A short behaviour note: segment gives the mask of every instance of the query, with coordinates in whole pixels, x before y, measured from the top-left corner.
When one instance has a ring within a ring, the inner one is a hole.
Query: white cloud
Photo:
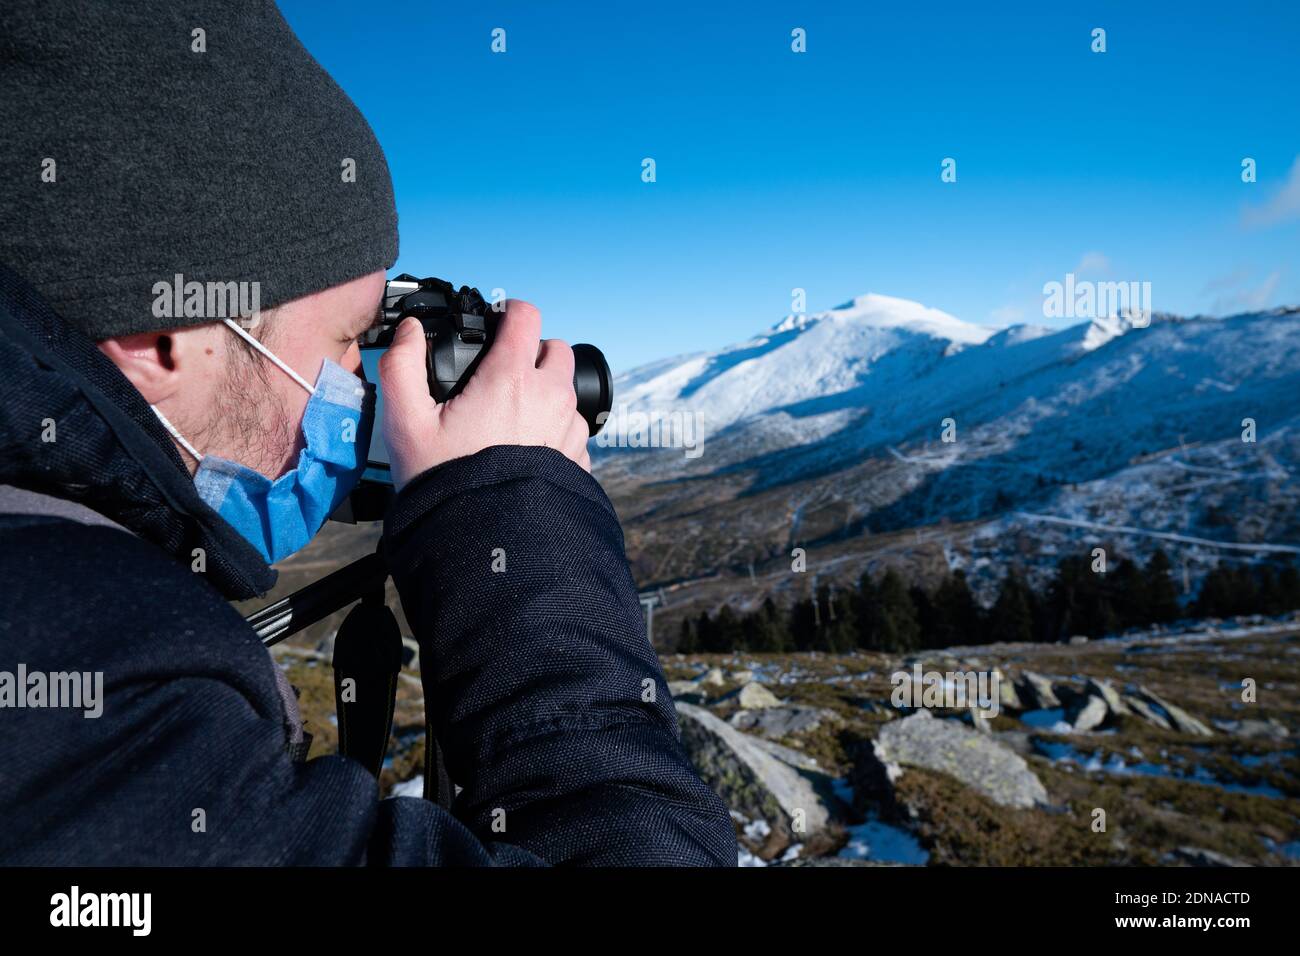
[[[1084,253],[1079,263],[1073,271],[1077,277],[1088,273],[1097,274],[1103,274],[1110,271],[1110,261],[1104,253],[1097,251],[1089,251]]]
[[[1275,270],[1266,276],[1260,284],[1253,287],[1243,285],[1246,276],[1241,272],[1215,280],[1207,285],[1207,291],[1213,288],[1223,292],[1214,299],[1211,314],[1224,315],[1263,310],[1273,304],[1275,294],[1282,276],[1281,270]]]
[[[1022,322],[1026,311],[1019,306],[1011,305],[1005,305],[994,309],[990,313],[990,319],[1000,326],[1007,326]]]

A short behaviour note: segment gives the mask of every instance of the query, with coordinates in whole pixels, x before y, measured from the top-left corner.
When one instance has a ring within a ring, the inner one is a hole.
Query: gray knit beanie
[[[66,321],[96,338],[218,321],[211,293],[203,310],[184,308],[161,319],[160,289],[182,282],[218,289],[215,308],[238,282],[262,310],[393,265],[397,256],[397,223],[389,170],[371,129],[354,105],[301,44],[270,0],[135,0],[92,4],[67,0],[5,0],[0,6],[0,259],[35,286]]]

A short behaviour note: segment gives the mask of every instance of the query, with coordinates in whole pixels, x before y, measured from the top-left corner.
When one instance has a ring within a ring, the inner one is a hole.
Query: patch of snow
[[[763,840],[772,833],[771,828],[767,821],[762,819],[757,819],[745,826],[743,831],[746,837],[757,842]]]
[[[862,824],[847,827],[850,837],[849,842],[838,854],[841,858],[861,859],[917,865],[926,865],[930,855],[919,843],[914,836],[905,830],[882,822],[877,819],[870,819]]]
[[[419,774],[409,780],[397,783],[392,788],[389,795],[391,797],[422,797],[424,790],[424,778],[422,774]]]
[[[1057,734],[1067,734],[1073,731],[1072,725],[1064,721],[1064,708],[1052,708],[1027,711],[1021,714],[1020,720],[1027,726]]]

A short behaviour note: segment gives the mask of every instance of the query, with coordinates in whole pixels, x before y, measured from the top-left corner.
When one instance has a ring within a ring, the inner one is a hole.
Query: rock
[[[753,681],[755,676],[752,670],[746,669],[739,669],[731,672],[729,676],[732,681],[743,684],[748,683]]]
[[[699,684],[695,681],[676,680],[667,682],[669,691],[675,700],[680,700],[690,703],[704,703],[706,699],[700,688]]]
[[[721,668],[711,668],[705,673],[694,679],[695,684],[703,686],[725,686],[725,680]]]
[[[1090,732],[1104,725],[1113,723],[1113,718],[1130,713],[1130,709],[1110,682],[1088,677],[1083,693],[1062,690],[1060,696],[1068,698],[1065,718],[1072,726],[1072,731],[1078,733]]]
[[[326,660],[332,660],[334,647],[337,635],[337,629],[330,632],[319,641],[316,647],[317,652],[325,657]]]
[[[1089,678],[1086,683],[1085,692],[1100,698],[1104,701],[1110,714],[1116,716],[1124,715],[1129,712],[1118,691],[1107,681]]]
[[[827,720],[838,720],[838,716],[829,710],[801,705],[781,705],[777,706],[737,711],[730,719],[732,726],[740,730],[757,733],[774,740],[778,740],[791,734],[814,730]]]
[[[1183,733],[1205,736],[1213,736],[1213,730],[1199,720],[1193,717],[1184,710],[1172,704],[1145,687],[1138,687],[1138,696],[1159,710],[1163,712],[1175,729]]]
[[[821,774],[825,773],[816,759],[799,751],[762,737],[749,735],[746,739],[755,746],[797,769],[811,771]]]
[[[1172,729],[1168,720],[1142,699],[1126,695],[1123,699],[1131,711],[1155,726],[1167,730]]]
[[[992,673],[996,679],[1000,708],[1005,709],[1019,711],[1026,709],[1023,704],[1012,680],[1000,670],[995,668]]]
[[[1084,733],[1089,732],[1101,726],[1106,720],[1109,715],[1110,711],[1105,700],[1097,695],[1088,695],[1082,705],[1076,708],[1067,718],[1071,724],[1072,731],[1076,733]]]
[[[421,798],[424,792],[424,779],[423,774],[418,774],[411,779],[396,783],[391,788],[388,797],[396,797],[403,796]]]
[[[404,635],[401,639],[403,647],[402,658],[403,666],[419,672],[419,643],[412,637]]]
[[[861,785],[865,792],[890,789],[901,768],[916,767],[943,773],[972,788],[1002,806],[1024,808],[1048,804],[1046,790],[1022,757],[990,737],[968,728],[954,720],[934,719],[927,710],[918,712],[908,717],[882,726],[876,739],[859,750],[855,773],[855,786]]]
[[[797,769],[776,756],[767,744],[743,734],[703,708],[678,702],[676,706],[683,744],[701,778],[714,789],[731,809],[750,819],[767,821],[768,825],[783,830],[792,843],[796,832],[800,841],[824,829],[830,821],[830,811],[817,789],[830,787],[829,777]]]
[[[1194,847],[1185,846],[1175,849],[1170,855],[1175,860],[1190,866],[1211,867],[1243,867],[1251,865],[1211,850]]]
[[[731,692],[720,699],[720,701],[735,700],[742,709],[748,710],[780,706],[782,702],[765,687],[761,683],[751,682],[736,690]]]
[[[1078,646],[1087,644],[1089,642],[1089,638],[1085,635],[1073,635],[1068,639],[1068,644],[1072,646]]]
[[[1017,730],[994,732],[993,736],[996,741],[1023,756],[1031,756],[1037,752],[1032,741],[1032,732]]]
[[[1286,740],[1290,735],[1288,728],[1278,720],[1271,718],[1267,720],[1251,719],[1223,720],[1213,720],[1215,726],[1227,733],[1247,739],[1267,739]]]
[[[1030,671],[1023,671],[1016,688],[1021,697],[1026,703],[1026,709],[1033,710],[1056,708],[1060,706],[1060,702],[1053,690],[1051,681],[1045,677]]]

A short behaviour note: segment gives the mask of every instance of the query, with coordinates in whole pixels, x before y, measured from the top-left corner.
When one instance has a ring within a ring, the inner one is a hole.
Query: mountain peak
[[[859,296],[830,310],[818,313],[788,315],[770,330],[773,334],[802,329],[826,321],[885,329],[898,329],[945,339],[964,344],[978,344],[990,337],[994,330],[968,323],[940,310],[928,307],[915,301],[874,293]]]

